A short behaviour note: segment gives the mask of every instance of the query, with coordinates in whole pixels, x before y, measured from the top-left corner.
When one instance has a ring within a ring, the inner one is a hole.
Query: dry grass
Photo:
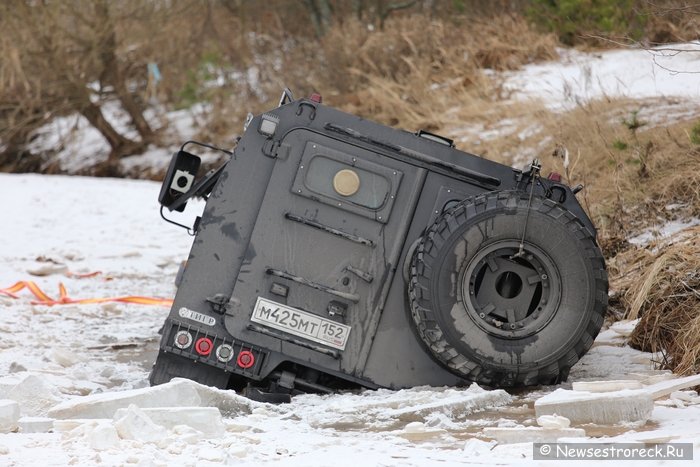
[[[635,249],[619,255],[617,265],[622,266],[612,277],[612,285],[620,291],[621,300],[628,310],[628,319],[641,318],[631,337],[630,344],[636,348],[661,355],[660,366],[682,375],[695,374],[700,372],[700,299],[700,228],[689,228],[665,242],[653,245],[659,252],[651,253],[645,249]]]
[[[645,116],[654,114],[653,109],[666,104],[662,102],[646,104],[630,100],[614,100],[594,102],[563,113],[550,112],[536,104],[500,104],[492,108],[490,118],[497,121],[509,118],[521,123],[508,136],[491,140],[480,140],[477,147],[480,153],[508,162],[516,160],[520,166],[536,156],[542,160],[544,174],[554,171],[564,174],[564,179],[571,187],[582,183],[586,188],[579,196],[598,228],[603,243],[614,243],[641,229],[676,216],[698,215],[700,211],[700,149],[692,144],[688,135],[695,121],[682,119],[668,124],[655,124],[649,121],[637,129],[630,129],[634,114],[640,110],[637,123],[644,123]],[[668,211],[663,208],[672,203],[684,206],[681,210]],[[527,127],[538,129],[523,137],[518,133]],[[568,167],[561,155],[568,152]],[[619,248],[614,248],[607,253],[613,253]],[[468,148],[471,141],[464,141]]]
[[[552,58],[556,55],[556,42],[553,36],[536,33],[522,18],[507,16],[496,17],[491,21],[475,22],[468,28],[445,21],[431,20],[425,16],[413,15],[390,20],[384,31],[369,31],[362,23],[350,21],[333,29],[323,41],[326,71],[318,83],[331,91],[330,102],[348,111],[391,125],[411,129],[440,130],[475,113],[481,113],[500,97],[498,83],[484,75],[483,69],[515,69],[527,63]]]

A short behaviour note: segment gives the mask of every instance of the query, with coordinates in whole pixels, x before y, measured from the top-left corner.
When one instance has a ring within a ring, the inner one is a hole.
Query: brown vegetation
[[[644,249],[632,249],[618,256],[613,267],[617,269],[613,277],[613,283],[619,291],[622,302],[628,311],[627,317],[631,319],[641,318],[631,336],[630,345],[644,351],[658,353],[659,365],[682,375],[700,373],[700,276],[698,270],[700,263],[700,228],[695,227],[686,230],[670,239],[651,245],[654,250]]]

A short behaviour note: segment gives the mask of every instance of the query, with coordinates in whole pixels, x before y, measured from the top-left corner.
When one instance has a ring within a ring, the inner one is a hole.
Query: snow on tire
[[[411,313],[418,335],[436,360],[455,374],[488,386],[507,387],[540,384],[554,384],[566,379],[569,370],[591,346],[602,325],[607,303],[608,280],[603,257],[593,234],[573,214],[555,202],[536,196],[530,202],[528,193],[503,191],[489,193],[463,201],[441,215],[425,233],[412,258],[408,291]]]

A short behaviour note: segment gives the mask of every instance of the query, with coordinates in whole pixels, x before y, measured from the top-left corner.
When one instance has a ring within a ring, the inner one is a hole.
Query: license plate
[[[259,297],[254,308],[250,321],[258,323],[316,342],[344,351],[351,327],[328,319]]]

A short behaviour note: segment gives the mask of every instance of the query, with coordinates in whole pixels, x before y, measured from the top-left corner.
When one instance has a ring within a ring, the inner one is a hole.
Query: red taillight
[[[195,345],[195,349],[197,353],[203,356],[207,356],[212,352],[213,346],[212,340],[206,337],[201,337],[203,338],[198,339]]]
[[[250,368],[254,365],[255,361],[255,357],[254,357],[253,353],[247,350],[243,350],[238,354],[237,361],[238,366],[244,369]]]
[[[315,92],[310,95],[309,99],[314,102],[319,103],[319,104],[322,103],[322,96],[318,93]]]
[[[562,177],[560,176],[562,175],[556,172],[553,172],[549,174],[548,179],[550,180],[558,183],[561,182]]]

